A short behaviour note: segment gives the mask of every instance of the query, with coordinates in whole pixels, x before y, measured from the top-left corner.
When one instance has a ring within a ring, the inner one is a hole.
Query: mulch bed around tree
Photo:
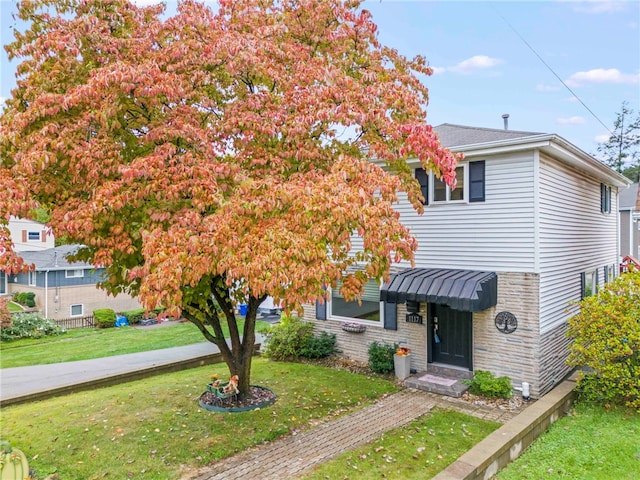
[[[274,402],[276,397],[275,393],[269,389],[259,386],[254,385],[250,386],[251,396],[243,398],[235,395],[227,398],[220,398],[210,392],[206,392],[201,395],[200,400],[203,404],[224,409],[240,409],[259,408],[270,404]]]

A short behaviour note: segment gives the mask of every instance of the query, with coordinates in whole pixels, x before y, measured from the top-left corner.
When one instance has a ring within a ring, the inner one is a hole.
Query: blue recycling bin
[[[239,304],[239,314],[242,316],[247,316],[248,306],[247,304]]]
[[[125,316],[117,315],[116,318],[115,327],[118,327],[129,326],[129,324],[127,319]]]

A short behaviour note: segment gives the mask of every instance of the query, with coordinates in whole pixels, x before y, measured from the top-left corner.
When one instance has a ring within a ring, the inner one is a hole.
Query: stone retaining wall
[[[509,463],[514,460],[537,438],[546,431],[548,427],[566,413],[571,407],[575,398],[575,379],[572,377],[559,385],[516,417],[502,426],[473,447],[445,469],[433,478],[433,480],[474,480],[479,479],[488,480]]]

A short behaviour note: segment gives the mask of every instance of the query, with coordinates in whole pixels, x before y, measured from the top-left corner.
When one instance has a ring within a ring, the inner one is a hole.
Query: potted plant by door
[[[410,375],[410,348],[401,346],[396,351],[394,355],[394,367],[395,375],[397,378],[402,380],[406,378]]]

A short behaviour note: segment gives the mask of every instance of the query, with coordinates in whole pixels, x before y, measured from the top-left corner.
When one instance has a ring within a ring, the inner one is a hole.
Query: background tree
[[[10,57],[20,58],[17,85],[0,120],[0,189],[10,194],[0,197],[1,222],[10,214],[26,216],[39,206],[51,213],[48,224],[56,235],[87,246],[74,257],[106,268],[108,278],[101,286],[111,293],[128,292],[139,297],[148,308],[164,306],[193,322],[208,340],[217,345],[232,374],[239,374],[241,395],[248,394],[257,308],[269,294],[292,310],[326,296],[325,288],[343,280],[342,293],[349,299],[358,298],[368,278],[387,278],[392,261],[412,260],[417,243],[392,207],[398,192],[405,192],[416,209],[422,212],[421,193],[406,159],[417,158],[453,186],[457,158],[441,147],[426,120],[427,91],[417,76],[432,73],[423,58],[407,59],[378,43],[375,24],[358,1],[320,0],[222,0],[216,12],[194,1],[180,1],[176,15],[165,18],[162,5],[140,8],[124,0],[33,0],[20,3],[18,16],[31,27],[7,47]],[[240,302],[249,304],[242,338],[239,334],[233,306]],[[6,269],[19,267],[17,256],[5,254],[0,261]],[[231,345],[224,340],[220,321],[227,319]],[[352,234],[358,236],[361,248],[352,251]],[[7,230],[1,229],[0,238],[7,244]]]
[[[634,111],[629,106],[628,102],[623,102],[614,122],[614,128],[613,132],[607,141],[598,145],[598,157],[605,163],[635,182],[640,182],[640,111],[634,118]]]

